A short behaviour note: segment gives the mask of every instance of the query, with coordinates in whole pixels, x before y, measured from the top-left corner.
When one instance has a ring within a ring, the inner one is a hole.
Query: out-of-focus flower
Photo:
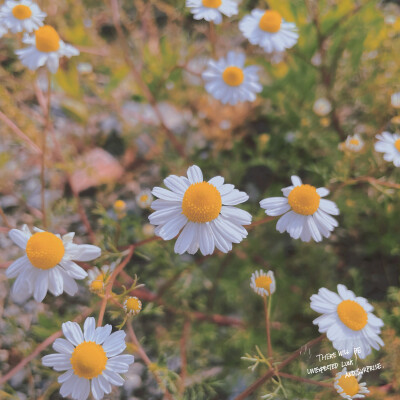
[[[41,11],[38,5],[29,0],[13,1],[15,0],[8,0],[0,7],[0,24],[9,30],[14,33],[25,31],[30,33],[43,25],[43,21],[47,14]]]
[[[112,326],[107,324],[103,327],[95,327],[95,319],[90,317],[85,320],[83,333],[78,323],[69,321],[62,324],[62,330],[66,339],[58,338],[53,344],[53,348],[57,353],[44,356],[41,363],[45,366],[51,367],[56,371],[67,371],[58,377],[58,382],[61,383],[60,394],[64,397],[70,396],[75,400],[86,400],[91,392],[95,400],[101,400],[105,394],[111,393],[112,385],[122,386],[125,380],[118,374],[127,372],[130,364],[134,363],[134,356],[126,354],[120,355],[126,347],[124,331],[117,331],[111,334]]]
[[[153,197],[150,189],[143,189],[136,197],[136,201],[139,206],[140,207],[144,209],[150,207],[151,204],[153,200]]]
[[[391,95],[391,105],[395,108],[400,108],[400,92],[397,92]]]
[[[79,50],[72,46],[63,42],[54,28],[48,25],[44,25],[37,29],[32,36],[28,35],[25,35],[22,42],[31,46],[22,49],[16,50],[16,53],[23,64],[31,70],[35,70],[42,66],[46,65],[51,73],[56,73],[59,66],[59,59],[64,56],[70,58],[70,57],[79,55]]]
[[[364,297],[356,297],[354,293],[340,283],[337,287],[338,294],[325,288],[320,288],[318,294],[311,295],[311,309],[322,314],[312,322],[319,327],[319,332],[325,333],[335,349],[339,351],[344,358],[350,359],[354,354],[354,349],[357,349],[357,356],[363,359],[371,353],[371,347],[377,350],[384,344],[379,335],[384,324],[383,321],[371,313],[374,309]]]
[[[253,273],[251,277],[251,281],[250,286],[255,293],[263,297],[271,295],[275,292],[276,285],[273,271],[268,271],[266,274],[262,269]]]
[[[400,134],[392,134],[386,131],[381,134],[376,135],[378,142],[375,143],[375,150],[378,152],[384,153],[383,157],[385,161],[392,162],[396,167],[400,167]]]
[[[121,200],[117,200],[116,202],[115,200],[113,207],[114,211],[117,216],[118,219],[120,219],[126,216],[126,205],[125,201]]]
[[[103,291],[108,279],[110,275],[113,271],[115,269],[116,263],[112,263],[109,265],[104,265],[100,270],[96,266],[88,271],[88,283],[89,289],[93,292],[98,293]]]
[[[321,54],[320,52],[316,52],[311,59],[312,66],[313,65],[317,67],[321,65],[322,63],[322,59]]]
[[[332,110],[332,106],[329,100],[325,98],[321,98],[317,100],[316,100],[313,106],[313,110],[315,114],[322,117],[328,115]]]
[[[254,66],[244,67],[245,61],[245,55],[241,53],[229,52],[226,58],[222,58],[217,61],[210,60],[208,64],[208,68],[203,72],[202,76],[206,83],[205,85],[206,91],[224,104],[228,103],[233,105],[239,102],[252,101],[256,100],[256,93],[261,92],[262,88],[257,75],[258,67]]]
[[[179,254],[185,253],[194,254],[200,249],[202,255],[208,255],[214,252],[215,247],[225,253],[232,250],[232,243],[240,243],[247,235],[247,230],[242,226],[250,224],[252,218],[249,213],[234,206],[244,202],[248,199],[248,195],[234,188],[234,185],[224,184],[224,177],[216,176],[207,182],[203,180],[202,170],[196,166],[190,166],[187,172],[188,178],[172,175],[164,179],[164,183],[170,190],[157,187],[153,189],[152,193],[159,198],[152,203],[151,207],[156,211],[149,216],[150,223],[156,225],[155,234],[166,240],[171,240],[179,234],[174,250]]]
[[[366,387],[366,383],[359,383],[360,379],[361,381],[362,374],[358,375],[357,379],[354,375],[347,374],[347,368],[343,368],[341,372],[337,373],[335,377],[334,386],[337,391],[343,398],[347,400],[351,400],[366,397],[363,395],[370,392]]]
[[[278,12],[274,10],[268,10],[254,9],[250,14],[245,16],[239,23],[239,28],[245,37],[254,45],[258,45],[263,48],[265,52],[269,53],[276,52],[283,52],[285,49],[293,47],[297,42],[299,35],[298,35],[296,26],[294,23],[286,22]]]
[[[142,308],[142,303],[137,297],[133,296],[132,297],[128,297],[123,303],[123,307],[126,313],[133,316],[137,315],[141,312]]]
[[[319,188],[306,184],[302,184],[301,178],[292,175],[291,179],[293,185],[282,189],[284,197],[277,197],[267,198],[259,202],[260,206],[265,209],[267,215],[274,216],[283,215],[277,222],[276,229],[282,233],[286,230],[292,238],[301,240],[307,242],[312,239],[318,242],[322,241],[322,237],[328,238],[338,223],[331,215],[339,215],[339,210],[334,202],[321,198],[329,195],[329,190],[323,187]]]
[[[348,150],[354,152],[358,152],[362,150],[364,146],[364,142],[361,138],[359,134],[354,134],[353,136],[349,135],[346,139],[347,140],[339,145],[339,149],[343,151]]]
[[[41,302],[49,291],[56,296],[60,296],[64,291],[73,296],[79,289],[74,279],[84,279],[87,275],[86,271],[72,261],[89,261],[98,258],[102,252],[99,247],[91,245],[77,245],[72,242],[75,233],[71,232],[63,236],[58,235],[35,228],[33,236],[25,224],[21,230],[13,229],[9,232],[10,239],[21,248],[25,250],[26,255],[18,259],[9,266],[6,272],[8,278],[17,277],[12,289],[13,298],[23,301],[33,294],[36,301]]]
[[[149,223],[147,223],[143,225],[142,230],[144,236],[149,237],[154,235],[154,233],[155,229],[153,225]]]
[[[199,20],[203,19],[207,21],[213,22],[216,24],[220,24],[222,21],[222,14],[230,17],[234,15],[238,14],[238,6],[236,2],[231,0],[186,0],[186,5],[190,10],[193,15],[193,19]]]
[[[93,67],[91,63],[85,62],[80,62],[82,63],[78,63],[77,68],[78,72],[82,74],[89,74],[93,72]]]

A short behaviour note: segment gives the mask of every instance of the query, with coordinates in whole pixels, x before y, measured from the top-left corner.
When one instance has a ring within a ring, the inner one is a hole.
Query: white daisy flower
[[[322,117],[327,115],[332,111],[332,107],[331,103],[328,99],[324,98],[320,98],[315,101],[315,102],[313,106],[313,110],[315,114]]]
[[[142,308],[142,303],[137,297],[133,296],[132,297],[128,297],[123,303],[123,307],[126,313],[133,316],[137,315],[141,312]]]
[[[247,235],[247,230],[242,226],[250,224],[252,218],[250,213],[232,206],[245,202],[249,195],[236,189],[230,184],[224,184],[224,177],[216,176],[207,182],[203,180],[202,170],[197,166],[191,166],[187,172],[188,178],[172,175],[164,179],[164,183],[170,190],[157,187],[153,189],[152,194],[160,198],[153,202],[151,207],[156,211],[149,216],[150,223],[156,225],[155,234],[166,240],[170,240],[180,234],[175,244],[175,253],[182,254],[186,251],[190,254],[195,254],[199,248],[203,255],[213,254],[215,246],[225,254],[232,249],[232,243],[240,243]]]
[[[238,14],[238,7],[236,2],[232,0],[186,0],[186,7],[190,8],[194,19],[199,20],[203,19],[207,21],[213,22],[216,24],[220,24],[222,21],[222,14],[223,14],[229,17]]]
[[[260,206],[265,209],[266,214],[270,216],[276,216],[284,214],[278,221],[276,228],[281,233],[287,231],[293,239],[300,239],[306,243],[312,239],[317,242],[322,241],[322,237],[328,238],[330,234],[338,224],[336,220],[328,214],[339,215],[339,210],[334,202],[321,198],[329,195],[329,190],[325,188],[317,188],[307,184],[303,184],[300,178],[292,175],[291,179],[293,185],[282,189],[284,197],[277,197],[267,198],[259,202]]]
[[[202,74],[207,92],[224,104],[228,103],[233,105],[239,102],[252,101],[256,100],[256,93],[262,92],[262,86],[259,82],[257,73],[258,71],[258,66],[252,66],[244,67],[245,61],[245,55],[241,53],[229,52],[226,58],[222,58],[217,61],[211,60],[208,63],[208,67]]]
[[[337,391],[344,399],[349,400],[361,398],[364,398],[366,393],[370,393],[366,386],[366,383],[359,383],[363,374],[358,375],[357,379],[354,375],[347,375],[347,369],[343,368],[341,372],[337,373],[335,377],[334,386]]]
[[[354,152],[358,152],[362,150],[364,146],[364,142],[361,138],[359,134],[355,134],[352,136],[348,136],[345,142],[345,147],[346,149]]]
[[[315,319],[313,323],[319,326],[319,332],[325,333],[335,349],[342,352],[342,356],[349,359],[353,356],[355,347],[360,349],[358,355],[362,360],[371,353],[371,347],[377,350],[384,344],[379,335],[384,324],[383,321],[371,313],[374,309],[364,297],[356,297],[354,293],[340,283],[337,287],[338,294],[325,288],[320,288],[318,294],[311,295],[311,309],[323,315]]]
[[[127,372],[130,364],[134,363],[134,356],[125,354],[120,355],[126,347],[124,331],[117,331],[111,334],[112,326],[107,324],[103,327],[95,327],[95,320],[92,316],[85,320],[83,333],[78,323],[70,321],[62,324],[62,330],[66,339],[58,338],[53,344],[53,348],[57,353],[44,356],[42,362],[44,366],[52,367],[56,371],[67,371],[57,378],[61,384],[60,393],[63,397],[71,396],[75,400],[86,400],[91,392],[95,400],[101,400],[105,393],[110,394],[113,385],[122,386],[125,380],[118,374]]]
[[[383,157],[385,161],[392,162],[396,167],[400,167],[400,134],[392,134],[388,132],[384,132],[375,136],[379,140],[375,145],[375,150],[378,152],[384,153]]]
[[[41,11],[37,4],[34,3],[30,0],[20,0],[22,1],[7,0],[0,9],[0,24],[5,26],[13,33],[25,31],[30,33],[43,25],[43,21],[47,14]]]
[[[139,207],[144,209],[150,207],[153,200],[153,197],[151,193],[151,190],[147,189],[143,189],[136,197],[136,201],[139,206]]]
[[[274,293],[276,287],[274,275],[273,271],[269,271],[266,274],[262,269],[253,273],[251,277],[251,281],[250,286],[255,293],[263,297],[268,296]]]
[[[86,271],[72,261],[89,261],[98,258],[102,252],[99,247],[91,245],[76,245],[72,241],[75,234],[71,232],[61,237],[52,233],[35,228],[33,235],[25,224],[21,230],[13,229],[9,232],[9,236],[16,245],[25,250],[26,254],[12,263],[5,272],[8,278],[16,278],[12,290],[12,296],[16,299],[22,301],[33,295],[36,302],[41,302],[49,290],[53,295],[58,296],[65,292],[72,296],[79,290],[74,279],[84,279],[87,275]]]
[[[297,42],[299,35],[298,36],[296,25],[293,23],[286,22],[278,12],[274,10],[268,10],[254,9],[250,15],[246,15],[239,23],[239,29],[252,45],[258,45],[263,48],[265,52],[269,53],[276,52],[283,52],[285,49],[293,47]]]
[[[70,58],[70,57],[79,55],[79,50],[72,46],[63,42],[54,28],[48,25],[44,25],[35,31],[33,36],[26,35],[23,39],[23,43],[30,45],[30,46],[23,49],[16,50],[16,53],[23,64],[31,70],[35,70],[42,66],[46,65],[51,73],[56,73],[59,66],[59,59],[64,56]]]
[[[397,92],[391,95],[391,105],[395,108],[400,108],[400,92]]]
[[[104,288],[105,284],[107,281],[110,275],[115,268],[116,264],[115,262],[110,265],[104,265],[99,271],[99,268],[95,267],[89,270],[88,271],[88,280],[87,284],[88,284],[90,290],[94,292],[101,292]]]

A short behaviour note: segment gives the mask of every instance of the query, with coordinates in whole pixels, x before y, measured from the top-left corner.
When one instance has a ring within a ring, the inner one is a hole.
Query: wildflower
[[[145,223],[142,228],[142,232],[144,236],[149,237],[154,235],[154,226],[149,223]]]
[[[107,325],[95,328],[95,319],[90,317],[85,320],[83,333],[78,323],[69,321],[62,324],[62,330],[66,339],[57,338],[53,344],[53,348],[57,353],[44,356],[42,360],[43,365],[50,367],[57,371],[67,371],[57,378],[61,384],[60,393],[63,397],[71,396],[74,400],[86,400],[91,392],[96,400],[102,399],[105,393],[110,393],[113,385],[122,386],[125,380],[118,374],[127,372],[130,364],[134,363],[134,356],[125,354],[120,355],[126,347],[124,330],[111,333],[113,326]]]
[[[76,245],[72,241],[75,234],[71,232],[61,237],[34,227],[34,234],[31,233],[28,227],[24,225],[21,230],[13,229],[9,232],[9,236],[15,244],[25,250],[26,255],[18,259],[9,266],[6,272],[8,278],[17,277],[12,289],[13,297],[22,301],[33,294],[35,300],[41,302],[49,291],[56,296],[62,295],[63,291],[72,296],[79,290],[74,279],[84,279],[88,274],[73,261],[89,261],[98,258],[102,252],[99,247],[91,245]]]
[[[328,115],[332,110],[332,106],[329,100],[325,98],[321,98],[317,100],[316,100],[313,106],[313,110],[315,114],[322,117]]]
[[[286,22],[278,12],[274,10],[268,10],[254,9],[250,15],[246,15],[239,23],[239,29],[252,45],[258,45],[263,48],[265,52],[269,53],[276,52],[283,52],[285,49],[293,47],[297,42],[299,35],[298,36],[296,25],[293,23]]]
[[[153,196],[152,195],[151,190],[147,189],[143,189],[136,197],[136,201],[139,206],[139,207],[144,209],[150,207],[151,204],[153,200]]]
[[[342,353],[343,357],[350,359],[353,355],[355,347],[360,349],[358,355],[362,360],[371,353],[371,347],[377,350],[385,344],[379,336],[383,325],[383,321],[371,313],[374,309],[364,297],[356,297],[354,293],[340,283],[337,287],[338,294],[325,288],[320,288],[318,294],[311,295],[311,309],[322,314],[312,322],[319,327],[319,332],[326,333],[328,338],[332,343],[334,348]]]
[[[256,100],[256,93],[262,92],[262,87],[259,81],[257,73],[259,67],[255,66],[244,67],[245,61],[245,55],[240,53],[229,52],[226,58],[222,58],[217,61],[211,60],[208,63],[208,68],[203,72],[202,76],[206,83],[205,85],[206,91],[224,104],[228,103],[233,105],[239,102],[252,101]]]
[[[32,36],[26,35],[23,39],[23,43],[30,45],[30,46],[22,49],[16,50],[16,53],[23,64],[31,70],[35,70],[42,66],[46,65],[51,73],[56,73],[59,66],[59,59],[64,56],[69,57],[79,55],[79,51],[74,47],[63,42],[54,28],[48,25],[44,25],[37,29]]]
[[[234,185],[224,184],[224,177],[216,176],[207,182],[203,180],[202,170],[196,166],[191,166],[187,172],[188,178],[171,175],[165,179],[164,184],[171,190],[155,187],[151,193],[160,198],[154,201],[151,207],[156,211],[149,216],[150,223],[157,226],[154,233],[166,240],[170,240],[180,234],[175,244],[175,253],[182,254],[187,251],[190,255],[196,253],[199,248],[203,255],[213,254],[215,246],[225,254],[232,249],[232,243],[240,243],[247,235],[247,231],[242,227],[251,223],[251,215],[245,211],[232,206],[245,202],[249,196],[244,192],[234,189]]]
[[[307,242],[312,239],[318,242],[322,241],[322,236],[328,238],[330,234],[338,224],[336,220],[329,215],[339,215],[339,210],[334,202],[321,198],[329,195],[329,190],[325,188],[317,188],[307,184],[303,184],[300,178],[292,175],[291,179],[293,185],[282,189],[284,197],[271,197],[260,201],[260,206],[265,209],[267,215],[273,216],[284,215],[278,220],[276,228],[281,233],[287,231],[292,238],[301,240]]]
[[[275,280],[273,271],[268,271],[266,274],[262,269],[253,273],[251,277],[251,282],[250,286],[257,295],[264,296],[268,296],[274,293],[276,284],[275,285]]]
[[[112,263],[111,265],[104,265],[99,271],[99,268],[95,267],[88,271],[88,283],[89,289],[93,292],[97,293],[102,292],[107,281],[110,275],[113,271],[115,269],[116,263]]]
[[[121,219],[125,217],[126,215],[126,205],[125,201],[121,200],[118,200],[114,202],[113,208],[116,215],[118,219]]]
[[[366,383],[358,383],[361,379],[362,375],[361,373],[357,378],[353,375],[347,375],[347,369],[343,368],[341,372],[337,373],[335,377],[334,386],[337,391],[344,399],[349,400],[360,398],[365,398],[364,394],[369,393],[369,391],[366,387]]]
[[[7,0],[0,9],[0,24],[9,29],[12,33],[23,32],[21,31],[31,32],[37,29],[43,25],[43,21],[47,14],[41,11],[38,5],[29,0],[13,1],[15,0]]]
[[[194,15],[193,19],[199,20],[204,19],[204,20],[213,22],[216,24],[220,24],[222,21],[222,14],[223,14],[229,17],[238,14],[238,7],[236,2],[232,0],[186,0],[186,6],[191,9],[191,13]]]
[[[400,108],[400,92],[397,92],[391,95],[391,105],[395,108]]]
[[[126,313],[133,316],[137,315],[141,312],[142,308],[142,303],[137,297],[131,296],[133,297],[129,297],[123,302],[123,307]]]
[[[400,134],[392,134],[388,132],[384,132],[375,136],[379,140],[375,145],[375,150],[378,152],[384,153],[383,157],[385,161],[392,162],[396,167],[400,167]]]
[[[358,152],[362,150],[364,146],[364,143],[360,136],[357,134],[352,135],[354,136],[348,136],[345,142],[344,143],[344,149],[355,152]]]

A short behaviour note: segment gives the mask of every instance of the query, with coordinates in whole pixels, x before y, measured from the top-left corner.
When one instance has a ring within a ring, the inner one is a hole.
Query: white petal
[[[74,254],[71,258],[72,260],[79,261],[90,261],[100,257],[101,253],[101,249],[99,247],[92,245],[77,245],[75,244],[76,247],[74,249]]]
[[[64,334],[64,335],[70,342],[76,346],[83,342],[84,338],[80,327],[78,323],[69,321],[62,324],[62,330]]]
[[[107,355],[107,357],[112,357],[119,354],[126,348],[125,337],[126,335],[124,331],[118,331],[113,333],[104,341],[103,347]]]
[[[16,229],[11,229],[8,234],[12,241],[20,247],[20,248],[25,249],[26,247],[27,242],[29,239],[29,237],[23,231]]]
[[[301,179],[297,176],[293,176],[295,175],[291,176],[291,179],[293,186],[298,186],[302,185],[302,183]]]
[[[94,341],[98,344],[102,344],[110,335],[112,330],[112,326],[109,324],[104,325],[106,326],[101,327],[97,327],[94,334]]]
[[[194,165],[190,167],[189,167],[187,171],[187,175],[190,182],[192,184],[200,182],[203,182],[203,175],[201,170],[198,166]]]
[[[84,324],[84,335],[85,341],[92,341],[94,340],[95,326],[95,319],[92,317],[87,317]]]
[[[57,266],[49,270],[48,271],[49,290],[54,296],[58,296],[62,294],[63,292],[63,277],[61,271],[60,271],[58,266]]]
[[[44,356],[42,359],[42,363],[44,366],[48,366],[53,368],[54,370],[59,371],[63,371],[71,368],[70,357],[70,355],[55,353],[57,354],[52,354]]]
[[[21,257],[15,261],[7,268],[6,273],[7,278],[14,278],[21,273],[25,271],[25,269],[30,267],[31,265],[29,261],[27,256],[26,255],[22,257]]]
[[[60,353],[66,354],[69,355],[74,351],[74,347],[68,340],[61,338],[59,338],[55,340],[52,346],[54,350]]]
[[[123,385],[124,381],[121,376],[114,372],[106,369],[106,370],[103,371],[103,375],[110,383],[114,385],[119,386]]]
[[[97,377],[93,379],[92,378],[91,385],[92,393],[95,400],[99,400],[103,398],[104,394],[104,391],[103,391],[97,378]]]
[[[48,282],[49,278],[48,277],[48,271],[40,271],[40,272],[37,277],[35,284],[34,291],[34,299],[38,302],[42,302],[42,301],[45,297],[47,293],[48,287]]]

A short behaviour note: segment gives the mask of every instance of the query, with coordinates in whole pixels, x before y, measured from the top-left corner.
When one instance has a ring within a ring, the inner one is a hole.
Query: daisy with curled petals
[[[44,356],[42,362],[44,366],[52,367],[56,371],[67,371],[58,377],[58,382],[61,383],[60,394],[65,397],[70,396],[75,400],[86,400],[91,392],[95,400],[101,400],[105,394],[111,393],[112,385],[122,386],[125,380],[118,374],[127,372],[130,364],[134,363],[134,357],[130,355],[120,355],[126,347],[124,330],[111,333],[113,326],[95,327],[95,320],[92,316],[85,320],[83,333],[77,322],[67,322],[62,324],[62,330],[66,339],[58,338],[53,344],[53,348],[57,353]]]
[[[216,24],[220,24],[222,21],[222,14],[223,14],[229,17],[238,14],[238,7],[236,2],[232,0],[186,0],[186,6],[191,9],[191,13],[195,16],[192,17],[197,20],[203,19],[210,22],[214,22]]]
[[[203,255],[208,255],[214,252],[215,247],[225,253],[232,250],[232,243],[239,243],[248,235],[243,226],[251,223],[252,216],[247,212],[232,206],[245,202],[248,198],[247,194],[236,189],[230,184],[224,184],[224,177],[216,176],[208,181],[204,181],[201,169],[197,166],[190,166],[187,172],[187,177],[172,175],[163,180],[169,190],[158,187],[153,188],[152,194],[160,198],[153,202],[151,208],[156,211],[149,216],[150,223],[156,225],[155,234],[166,240],[170,240],[180,234],[175,244],[175,252],[179,254],[186,252],[193,255],[199,248]]]
[[[23,39],[23,43],[30,45],[30,46],[22,49],[16,50],[16,53],[23,64],[31,70],[35,70],[42,66],[46,65],[51,73],[56,73],[59,66],[59,59],[64,56],[69,58],[73,56],[79,55],[79,50],[72,46],[63,42],[54,28],[48,25],[44,25],[37,29],[32,36],[26,35]]]
[[[317,242],[322,241],[322,237],[328,238],[330,234],[338,224],[336,220],[330,215],[339,215],[339,210],[334,202],[321,198],[329,195],[329,190],[325,188],[317,188],[307,184],[303,184],[300,178],[292,175],[291,179],[293,185],[282,189],[284,197],[274,197],[265,199],[260,202],[260,206],[265,209],[266,214],[270,216],[275,216],[284,215],[278,220],[276,228],[281,233],[287,231],[292,238],[308,242],[312,239]]]
[[[43,21],[47,14],[41,11],[37,4],[34,3],[30,0],[20,0],[22,1],[7,0],[0,9],[0,23],[9,29],[13,33],[25,31],[30,33],[43,25]]]
[[[239,23],[239,29],[252,45],[258,45],[263,48],[265,52],[269,53],[276,52],[283,52],[285,49],[293,47],[297,42],[299,35],[298,36],[296,25],[293,23],[286,22],[278,12],[274,10],[268,10],[254,9],[250,15],[246,15]]]
[[[378,152],[384,153],[383,157],[385,161],[392,162],[396,167],[400,167],[400,134],[392,134],[388,132],[384,132],[375,136],[379,140],[375,145],[375,150]]]
[[[359,134],[355,134],[352,136],[348,136],[345,142],[344,143],[344,148],[347,150],[354,152],[358,152],[362,150],[364,146],[364,142],[361,138]]]
[[[71,232],[61,237],[52,233],[35,228],[33,235],[25,224],[21,230],[13,229],[8,233],[14,243],[24,250],[26,254],[12,263],[6,271],[6,277],[11,278],[17,277],[12,288],[12,297],[22,302],[32,295],[37,302],[41,302],[49,291],[56,296],[62,295],[63,291],[72,296],[79,290],[74,279],[84,279],[88,274],[73,261],[89,261],[98,258],[102,252],[99,247],[91,245],[76,245],[72,241],[75,234]]]
[[[252,101],[256,100],[256,93],[262,92],[262,87],[257,76],[258,66],[252,66],[244,67],[245,61],[245,55],[240,53],[229,52],[226,58],[222,58],[217,61],[211,60],[208,63],[208,68],[203,72],[202,76],[206,83],[205,88],[213,97],[219,100],[224,104],[228,103],[233,105],[239,102]]]
[[[250,286],[255,293],[263,297],[269,296],[275,292],[275,280],[273,271],[269,271],[266,274],[262,269],[253,273],[251,277],[251,282]]]
[[[372,313],[374,309],[365,298],[356,296],[352,291],[347,289],[345,285],[340,284],[337,286],[338,294],[325,288],[320,288],[318,294],[311,295],[311,309],[322,314],[312,322],[319,327],[319,332],[325,333],[335,349],[342,352],[342,356],[348,359],[352,358],[355,348],[359,348],[358,356],[363,359],[371,353],[371,347],[377,350],[384,344],[379,335],[384,322]]]
[[[366,383],[359,383],[360,379],[361,381],[362,373],[357,378],[353,375],[348,374],[345,367],[341,372],[337,373],[334,382],[334,386],[337,391],[344,399],[349,400],[361,398],[364,398],[366,393],[369,393],[369,391],[366,387]]]
[[[88,283],[89,289],[93,292],[97,293],[102,291],[110,275],[113,271],[115,269],[116,263],[112,263],[111,265],[104,265],[100,270],[96,266],[88,271]]]

